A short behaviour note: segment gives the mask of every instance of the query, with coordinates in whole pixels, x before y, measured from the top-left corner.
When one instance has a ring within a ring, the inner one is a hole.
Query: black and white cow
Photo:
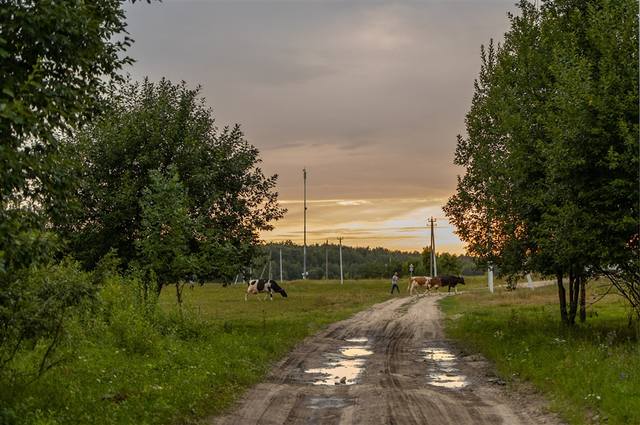
[[[287,294],[285,290],[277,284],[274,280],[262,279],[253,279],[248,282],[247,291],[245,295],[245,301],[249,300],[248,299],[248,295],[252,294],[256,295],[259,293],[268,293],[271,300],[273,300],[273,292],[281,293],[282,297],[287,298]]]

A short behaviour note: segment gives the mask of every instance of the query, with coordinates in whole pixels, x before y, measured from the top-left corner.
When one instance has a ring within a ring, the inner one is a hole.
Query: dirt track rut
[[[500,381],[492,375],[490,365],[479,356],[461,356],[442,335],[441,316],[435,301],[441,296],[426,297],[396,298],[374,306],[344,321],[336,323],[301,343],[282,361],[275,365],[266,381],[251,388],[228,415],[209,419],[209,423],[222,425],[251,424],[430,424],[438,425],[497,424],[515,425],[557,424],[555,417],[544,412],[543,404],[538,397],[509,397]]]

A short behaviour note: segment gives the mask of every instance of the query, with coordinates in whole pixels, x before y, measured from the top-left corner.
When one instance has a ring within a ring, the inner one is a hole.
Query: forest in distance
[[[409,265],[414,264],[414,275],[428,275],[430,267],[428,247],[420,251],[407,252],[378,247],[354,247],[342,245],[343,277],[349,279],[389,278],[396,271],[402,276],[409,276]],[[290,241],[283,242],[268,242],[262,248],[262,255],[255,258],[251,272],[251,277],[269,277],[269,258],[271,258],[271,276],[276,279],[280,279],[280,252],[282,252],[282,280],[294,280],[302,278],[303,260],[303,246]],[[307,269],[309,279],[340,279],[339,244],[323,244],[317,243],[307,246]],[[458,255],[446,252],[438,253],[436,262],[438,274],[473,275],[483,275],[484,269],[478,266],[472,257],[462,254]]]

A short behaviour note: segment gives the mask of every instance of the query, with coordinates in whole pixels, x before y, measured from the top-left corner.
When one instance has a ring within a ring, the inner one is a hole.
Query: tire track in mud
[[[442,295],[434,296],[397,298],[378,304],[341,322],[335,323],[299,344],[286,358],[274,365],[273,370],[264,382],[251,388],[230,412],[222,416],[207,419],[207,423],[224,425],[249,424],[375,424],[492,425],[496,424],[513,425],[560,424],[558,420],[544,411],[544,402],[537,397],[531,397],[524,406],[508,396],[505,388],[488,382],[486,377],[493,373],[487,361],[465,361],[443,336],[441,318],[436,302]],[[426,349],[445,353],[447,372],[462,375],[466,384],[455,388],[444,388],[429,376],[438,366],[437,360],[427,358]],[[340,376],[325,376],[320,381],[317,372],[328,365],[339,364],[341,360],[362,366],[361,372],[340,383]]]

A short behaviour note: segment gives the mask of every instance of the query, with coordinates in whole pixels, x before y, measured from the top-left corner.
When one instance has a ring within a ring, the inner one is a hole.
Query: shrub
[[[78,262],[66,259],[59,264],[40,267],[28,271],[20,278],[13,281],[0,295],[3,299],[0,310],[1,323],[0,328],[0,378],[8,378],[13,381],[24,378],[28,381],[36,379],[49,369],[64,360],[64,355],[58,356],[56,352],[61,345],[72,346],[67,329],[73,317],[85,316],[95,302],[95,287],[90,282],[90,277],[88,273],[81,271]],[[19,371],[13,361],[17,354],[25,351],[29,354],[39,357],[26,371],[22,365]]]

